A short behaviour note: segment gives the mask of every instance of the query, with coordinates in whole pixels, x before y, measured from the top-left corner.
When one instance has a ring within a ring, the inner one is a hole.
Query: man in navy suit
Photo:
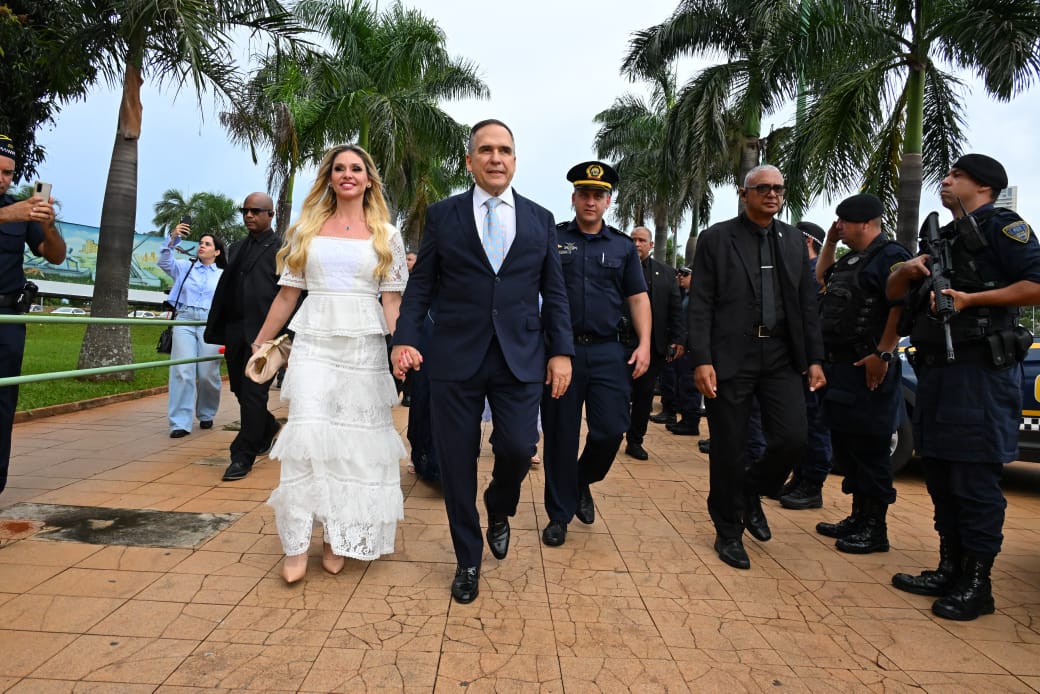
[[[397,378],[424,364],[424,356],[415,349],[423,319],[435,299],[438,313],[425,354],[431,390],[433,443],[440,465],[447,514],[458,565],[451,589],[454,600],[467,604],[477,597],[483,546],[476,500],[481,418],[485,396],[489,401],[495,426],[491,439],[494,455],[492,478],[483,496],[488,518],[487,540],[493,555],[500,560],[507,555],[510,534],[508,517],[515,515],[522,484],[538,442],[537,417],[543,382],[558,399],[569,386],[574,348],[568,302],[557,246],[554,219],[550,212],[514,192],[511,186],[516,161],[512,131],[501,121],[485,119],[472,127],[466,160],[476,186],[428,207],[418,258],[403,299],[391,358]]]

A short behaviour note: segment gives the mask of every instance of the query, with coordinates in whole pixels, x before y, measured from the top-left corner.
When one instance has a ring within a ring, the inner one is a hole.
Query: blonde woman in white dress
[[[288,420],[270,455],[281,462],[280,484],[269,497],[285,554],[281,576],[290,584],[305,576],[313,523],[320,522],[325,532],[321,564],[330,574],[340,573],[347,557],[367,561],[393,552],[397,522],[404,517],[399,462],[407,453],[391,419],[391,408],[397,401],[395,385],[388,368],[385,335],[394,331],[407,275],[404,247],[399,232],[391,225],[379,177],[370,155],[358,146],[348,145],[333,148],[322,160],[316,181],[304,203],[299,220],[290,227],[278,258],[281,289],[252,348],[275,336],[291,315],[303,289],[308,294],[288,327],[296,333],[280,398],[289,402]]]

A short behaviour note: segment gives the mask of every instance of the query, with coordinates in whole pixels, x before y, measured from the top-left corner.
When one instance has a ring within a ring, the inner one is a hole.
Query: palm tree
[[[219,193],[198,192],[185,199],[183,193],[175,189],[169,189],[164,192],[161,200],[154,205],[153,224],[164,237],[186,216],[191,218],[192,232],[196,239],[203,234],[213,234],[228,243],[243,237],[248,233],[241,220],[237,203],[229,197]]]
[[[239,109],[220,113],[219,119],[233,140],[250,148],[254,163],[258,161],[258,146],[270,151],[268,170],[268,187],[275,197],[277,230],[282,233],[289,227],[293,198],[293,189],[297,173],[307,162],[319,160],[325,144],[325,135],[318,120],[315,80],[322,71],[322,57],[307,48],[294,47],[287,51],[276,45],[263,57],[246,86]]]
[[[1035,0],[991,0],[983,4],[966,0],[930,0],[870,1],[822,0],[808,4],[796,51],[811,47],[818,56],[804,119],[783,154],[791,192],[805,200],[821,192],[847,189],[854,183],[881,196],[888,210],[897,210],[896,239],[911,249],[916,246],[922,181],[937,186],[964,145],[964,108],[961,100],[962,82],[939,65],[977,73],[990,97],[1007,102],[1040,77],[1040,7]]]
[[[396,2],[378,16],[363,0],[343,4],[319,0],[303,0],[295,10],[303,23],[326,36],[331,45],[314,80],[317,86],[315,122],[322,124],[325,144],[354,141],[371,153],[386,184],[389,202],[397,214],[405,217],[407,227],[415,228],[427,201],[441,198],[468,180],[463,157],[468,129],[440,109],[440,101],[467,98],[487,98],[489,92],[472,62],[451,57],[446,50],[446,37],[435,21]]]
[[[776,35],[776,26],[791,26],[797,18],[797,3],[777,0],[682,0],[670,18],[663,23],[635,33],[622,69],[631,76],[647,76],[679,57],[722,54],[727,61],[702,70],[682,87],[668,118],[667,148],[673,151],[678,169],[694,172],[702,184],[716,176],[723,162],[736,186],[742,186],[746,172],[763,161],[762,150],[767,143],[760,132],[763,117],[776,111],[794,95],[797,86],[799,55],[784,49],[786,38]]]
[[[180,0],[82,0],[82,15],[68,18],[77,27],[76,40],[99,47],[95,59],[99,69],[109,80],[122,85],[122,99],[102,210],[93,304],[94,316],[119,317],[126,315],[128,283],[136,215],[138,144],[142,126],[141,86],[147,77],[163,84],[192,85],[200,95],[208,88],[232,100],[240,92],[233,32],[242,29],[264,37],[291,36],[295,30],[293,19],[278,0],[222,0],[218,2],[184,2]],[[127,363],[133,358],[128,327],[89,325],[78,360],[81,368]],[[113,377],[129,380],[133,373],[124,372]]]

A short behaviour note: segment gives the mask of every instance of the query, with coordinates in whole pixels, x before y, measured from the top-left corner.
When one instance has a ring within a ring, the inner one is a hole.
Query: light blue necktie
[[[505,253],[505,234],[495,208],[503,202],[499,197],[490,197],[484,204],[487,208],[487,213],[484,221],[482,233],[482,242],[490,264],[496,275],[504,259]]]

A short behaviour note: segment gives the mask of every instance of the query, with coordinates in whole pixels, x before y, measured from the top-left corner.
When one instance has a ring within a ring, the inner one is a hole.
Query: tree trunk
[[[919,232],[920,199],[922,184],[922,155],[918,153],[904,153],[902,157],[899,170],[898,209],[896,240],[912,252],[916,251]]]
[[[653,258],[660,262],[665,263],[667,258],[667,246],[669,238],[667,214],[663,206],[655,205],[653,214],[654,218],[654,241]]]
[[[93,317],[124,317],[127,313],[127,300],[136,216],[138,148],[143,108],[140,99],[140,90],[143,82],[137,61],[127,60],[117,130],[105,191],[100,226],[92,308]],[[80,369],[133,363],[133,355],[129,326],[88,325],[77,362]],[[133,380],[133,370],[92,377],[96,380]]]
[[[737,173],[737,188],[742,188],[747,174],[751,169],[760,164],[760,137],[756,134],[750,134],[742,137],[742,145],[740,153],[739,167]],[[738,214],[744,212],[744,204],[742,199],[738,197]]]

